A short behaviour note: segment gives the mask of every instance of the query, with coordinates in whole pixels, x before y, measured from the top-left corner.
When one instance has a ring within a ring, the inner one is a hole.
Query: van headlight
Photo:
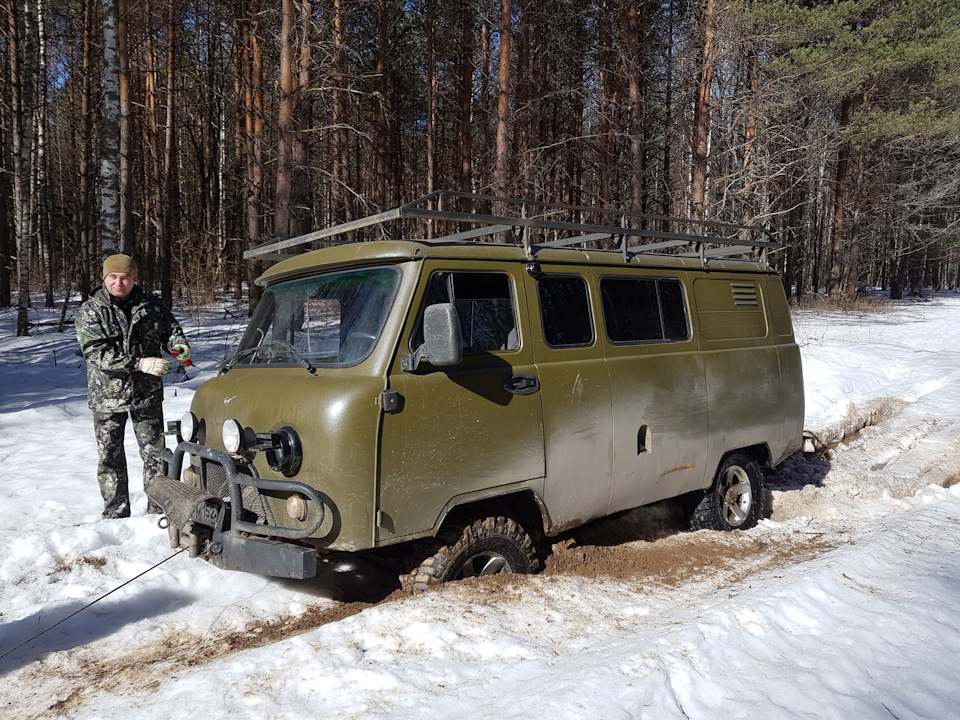
[[[241,449],[243,430],[239,422],[233,419],[229,419],[224,422],[222,430],[222,438],[225,450],[233,455]]]

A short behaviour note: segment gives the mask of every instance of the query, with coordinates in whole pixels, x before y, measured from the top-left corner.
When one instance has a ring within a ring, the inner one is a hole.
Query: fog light
[[[237,420],[229,419],[223,423],[222,438],[225,450],[232,454],[237,453],[241,447],[242,433],[242,428]]]
[[[301,522],[305,520],[307,516],[307,505],[306,501],[300,494],[294,493],[287,498],[286,503],[286,509],[287,513],[290,518]]]

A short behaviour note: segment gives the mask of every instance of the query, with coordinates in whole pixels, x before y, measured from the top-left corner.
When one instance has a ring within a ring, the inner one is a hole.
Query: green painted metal
[[[776,464],[802,445],[803,397],[800,359],[780,278],[762,263],[724,259],[712,261],[645,254],[624,259],[619,252],[565,248],[538,249],[533,261],[521,246],[385,241],[326,248],[282,261],[258,280],[267,287],[351,268],[396,267],[400,275],[372,352],[357,364],[312,368],[264,363],[240,365],[200,386],[191,409],[203,422],[206,444],[222,448],[222,424],[231,418],[260,433],[294,426],[303,442],[303,464],[294,479],[316,488],[324,499],[325,522],[309,541],[321,549],[361,551],[435,534],[450,511],[483,500],[495,505],[521,491],[538,499],[547,534],[617,511],[709,486],[725,453],[749,447],[763,463]],[[416,350],[414,339],[427,297],[428,282],[440,272],[505,277],[514,311],[516,340],[495,349],[467,355],[457,367],[434,368],[426,359],[414,373],[402,370],[402,360]],[[676,342],[616,343],[607,338],[599,283],[607,277],[670,279],[680,283],[689,336]],[[577,347],[555,348],[545,344],[535,278],[543,273],[582,276],[588,288],[593,341]],[[288,517],[283,492],[266,497],[278,526],[295,527],[302,522]],[[262,477],[283,480],[259,453],[253,462]],[[524,378],[536,381],[529,395],[510,392],[526,386]],[[383,408],[385,390],[394,404]]]

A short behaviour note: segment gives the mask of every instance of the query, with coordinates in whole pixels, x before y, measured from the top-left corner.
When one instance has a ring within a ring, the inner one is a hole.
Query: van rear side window
[[[592,344],[594,337],[586,282],[579,276],[545,275],[538,278],[536,283],[544,340],[550,347],[567,347],[588,346]]]
[[[632,343],[684,341],[690,337],[681,282],[672,278],[640,278],[607,276],[600,279],[600,293],[607,338],[614,343]]]

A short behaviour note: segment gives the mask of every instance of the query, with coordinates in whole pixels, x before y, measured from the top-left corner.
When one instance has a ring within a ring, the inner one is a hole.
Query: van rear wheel
[[[713,484],[700,501],[691,519],[691,529],[695,531],[700,529],[729,530],[747,529],[757,524],[762,508],[763,489],[760,470],[753,459],[743,453],[735,453],[726,457],[719,468]]]
[[[471,577],[508,573],[530,574],[539,571],[539,559],[533,542],[524,529],[512,519],[503,517],[487,517],[464,527],[458,536],[454,536],[451,543],[442,546],[408,575],[401,578],[403,586],[413,592],[424,591],[430,586]]]

